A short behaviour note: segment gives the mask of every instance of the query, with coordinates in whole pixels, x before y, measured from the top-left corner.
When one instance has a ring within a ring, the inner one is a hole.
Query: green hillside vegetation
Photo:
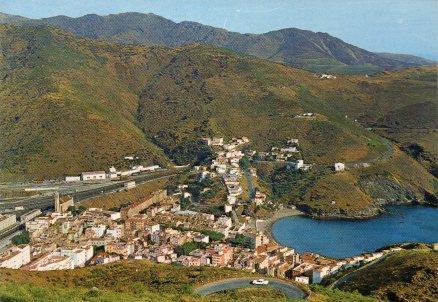
[[[357,290],[364,295],[374,294],[381,299],[387,299],[391,301],[430,302],[438,300],[438,252],[428,249],[421,250],[407,250],[391,255],[383,261],[373,266],[363,270],[353,277],[346,283],[341,286],[342,290],[354,291]]]
[[[379,54],[370,52],[345,42],[326,33],[316,32],[294,28],[287,28],[260,34],[243,34],[188,21],[177,23],[153,14],[145,14],[132,12],[102,16],[91,14],[76,18],[72,18],[65,16],[56,16],[37,20],[23,19],[23,24],[49,24],[81,36],[103,39],[116,43],[131,44],[163,45],[172,47],[196,43],[200,43],[229,49],[238,52],[247,54],[316,72],[324,72],[354,74],[371,74],[383,70],[412,66],[429,65],[431,61],[413,56],[392,54]],[[17,20],[11,16],[4,20],[12,22]]]
[[[309,189],[307,193],[299,204],[304,210],[309,211],[314,215],[321,216],[358,217],[362,218],[377,215],[382,210],[379,201],[383,200],[389,203],[427,202],[436,207],[436,201],[428,197],[426,192],[436,192],[436,179],[419,164],[397,149],[392,158],[387,161],[377,163],[368,168],[360,168],[338,173],[332,173],[320,176],[315,185]]]
[[[3,13],[0,12],[0,24],[5,23],[17,23],[25,21],[26,21],[30,20],[28,19],[27,18],[15,15],[11,15]]]
[[[378,134],[396,142],[399,147],[406,147],[413,144],[418,144],[423,150],[419,160],[429,171],[433,171],[438,157],[437,138],[438,117],[437,104],[437,76],[436,67],[416,69],[416,68],[402,70],[396,73],[384,73],[379,76],[364,78],[360,76],[349,79],[356,83],[356,87],[343,85],[329,91],[326,99],[333,106],[345,114],[356,119],[367,127],[371,127]]]
[[[334,162],[372,163],[371,169],[354,169],[344,176],[329,174],[319,175],[314,191],[304,194],[304,200],[324,205],[343,194],[339,182],[352,189],[349,203],[358,208],[368,208],[373,192],[361,187],[370,170],[381,178],[389,178],[421,201],[426,193],[433,196],[435,178],[416,162],[393,150],[388,142],[366,127],[388,125],[385,132],[403,136],[404,130],[428,129],[432,134],[437,125],[433,109],[436,104],[436,73],[433,67],[411,69],[369,77],[359,76],[340,76],[336,79],[322,79],[312,73],[206,45],[191,45],[173,49],[162,47],[148,47],[136,45],[117,45],[77,37],[54,28],[1,25],[0,30],[1,51],[0,64],[0,176],[1,180],[26,179],[39,180],[77,173],[85,170],[106,169],[111,165],[124,166],[123,156],[136,154],[144,164],[156,163],[165,166],[173,161],[178,164],[208,161],[212,152],[199,143],[200,138],[207,136],[249,137],[252,147],[259,151],[266,151],[273,146],[282,146],[288,138],[298,138],[304,161],[322,166],[332,166]],[[313,112],[316,116],[308,118],[295,117],[305,112]],[[418,142],[431,141],[429,134],[424,134]],[[433,142],[424,147],[433,154]],[[346,203],[339,199],[340,209],[345,208]]]
[[[223,269],[207,267],[194,268],[171,265],[157,264],[146,261],[137,260],[135,261],[126,261],[105,265],[61,271],[37,272],[27,272],[20,270],[0,269],[0,300],[5,302],[74,301],[145,301],[163,302],[172,301],[249,301],[289,301],[282,292],[269,288],[248,288],[224,292],[205,297],[200,297],[192,292],[199,285],[226,278],[258,276],[242,270]],[[314,287],[308,301],[313,302],[334,301],[345,302],[349,301],[366,302],[375,300],[356,293],[345,292],[338,290],[330,290],[320,287]],[[304,289],[309,292],[308,288]]]
[[[110,48],[108,44],[85,43],[59,31],[46,28],[29,28],[25,30],[16,27],[2,26],[0,30],[0,37],[3,55],[1,59],[0,70],[2,81],[0,93],[1,135],[0,139],[1,171],[30,178],[41,179],[63,174],[77,173],[82,170],[107,168],[109,163],[119,161],[127,154],[147,154],[148,161],[164,164],[168,161],[161,149],[146,140],[136,125],[137,96],[134,89],[120,79],[116,68],[123,69],[123,58],[118,57],[117,48]]]

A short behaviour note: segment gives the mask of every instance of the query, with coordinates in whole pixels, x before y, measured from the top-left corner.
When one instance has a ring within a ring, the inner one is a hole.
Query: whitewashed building
[[[105,171],[94,171],[92,172],[83,172],[81,176],[83,181],[98,180],[102,180],[106,179],[106,175]]]
[[[29,263],[31,259],[30,256],[30,246],[28,245],[21,245],[19,246],[13,247],[8,250],[1,255],[0,256],[0,267],[5,268],[17,269]]]
[[[72,269],[74,268],[74,264],[72,258],[68,256],[59,256],[57,252],[53,252],[40,258],[30,264],[26,268],[30,270],[41,271],[59,270]]]
[[[134,181],[129,181],[124,183],[124,188],[128,190],[136,187],[136,182]]]
[[[309,277],[303,276],[297,276],[296,278],[295,276],[295,281],[301,283],[305,284],[309,284]]]
[[[344,171],[345,169],[345,164],[340,162],[336,163],[335,162],[334,167],[336,172]]]
[[[66,176],[65,179],[66,182],[77,182],[81,181],[81,177],[79,176]]]
[[[326,266],[322,266],[317,268],[312,271],[312,284],[317,284],[321,282],[324,277],[330,274],[330,267]]]
[[[66,256],[71,257],[73,264],[74,267],[84,267],[86,262],[91,259],[93,255],[93,250],[91,246],[91,254],[90,252],[90,248],[85,249],[83,248],[77,248],[71,249],[65,248],[61,248],[59,252],[59,256]]]

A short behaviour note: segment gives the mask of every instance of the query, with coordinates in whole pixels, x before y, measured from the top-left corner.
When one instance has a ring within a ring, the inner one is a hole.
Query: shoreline
[[[279,245],[283,245],[277,242],[273,234],[272,226],[279,220],[283,218],[290,217],[298,216],[307,217],[311,219],[318,220],[333,220],[354,221],[358,221],[369,220],[380,217],[388,213],[387,209],[383,211],[376,215],[370,216],[372,217],[362,218],[352,217],[348,218],[338,217],[315,217],[308,214],[297,209],[287,208],[276,211],[270,218],[256,224],[257,230],[263,233],[272,242]],[[375,251],[378,251],[385,248],[385,247],[400,246],[412,244],[423,244],[430,245],[432,242],[420,242],[415,241],[411,242],[407,241],[408,242],[400,242],[387,245],[375,249]],[[412,203],[402,204],[387,204],[382,207],[386,208],[386,206],[401,206],[414,207],[437,208],[426,204],[414,204]],[[345,259],[349,257],[337,258],[330,257],[317,253],[318,254],[324,257],[335,259]]]
[[[286,209],[282,209],[275,212],[274,215],[261,223],[263,225],[257,225],[257,230],[261,232],[266,236],[268,237],[270,241],[279,244],[275,239],[272,233],[272,227],[275,222],[281,219],[286,217],[299,216],[308,216],[307,214],[297,209],[285,208]]]
[[[428,204],[416,203],[390,203],[382,206],[377,214],[369,216],[353,216],[349,217],[343,216],[327,216],[309,215],[308,213],[301,211],[296,208],[295,209],[289,208],[285,208],[277,211],[269,218],[259,223],[261,224],[256,223],[257,231],[261,232],[269,238],[269,240],[278,244],[274,237],[272,233],[272,227],[275,222],[281,219],[286,217],[301,216],[316,220],[328,220],[351,221],[359,221],[375,219],[380,217],[388,213],[386,207],[391,206],[399,206],[426,207],[437,208]]]

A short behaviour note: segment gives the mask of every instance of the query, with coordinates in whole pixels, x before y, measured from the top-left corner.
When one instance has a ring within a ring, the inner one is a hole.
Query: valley
[[[0,256],[0,301],[160,301],[287,301],[293,297],[312,302],[333,301],[433,301],[436,257],[437,170],[438,86],[436,62],[413,56],[370,52],[324,33],[290,28],[259,34],[241,34],[192,22],[177,23],[153,14],[127,13],[106,16],[90,15],[77,18],[58,16],[38,20],[0,13],[0,236],[3,241]]]
[[[353,168],[343,174],[319,173],[315,185],[294,202],[319,216],[369,216],[375,200],[394,200],[393,190],[381,190],[386,186],[402,189],[407,197],[406,201],[433,202],[435,178],[427,171],[434,163],[417,162],[393,145],[395,151],[388,157],[388,143],[375,132],[367,129],[382,120],[419,103],[435,105],[436,74],[433,67],[415,68],[368,77],[339,75],[334,79],[322,79],[315,74],[209,46],[193,45],[176,48],[113,45],[105,42],[79,38],[56,29],[43,27],[32,28],[3,25],[1,30],[2,48],[1,72],[3,84],[1,90],[1,152],[0,175],[4,181],[23,178],[37,180],[51,179],[88,170],[105,169],[112,165],[125,165],[121,159],[126,155],[134,154],[142,159],[142,163],[169,166],[175,157],[203,137],[210,136],[236,137],[247,136],[251,142],[251,148],[264,152],[292,137],[299,139],[304,160],[322,167],[331,166],[336,162],[372,164],[369,168]],[[420,144],[433,138],[435,126],[434,110],[424,110],[398,121],[387,137],[404,136],[410,125],[421,124],[432,132],[423,134],[421,142],[411,136],[411,143]],[[196,152],[181,160],[176,164],[192,164]],[[424,144],[433,160],[436,151],[433,145]],[[314,118],[295,118],[305,112],[315,112]],[[343,196],[345,186],[351,186],[351,197]],[[336,207],[329,204],[336,199]],[[392,101],[396,94],[398,102]]]

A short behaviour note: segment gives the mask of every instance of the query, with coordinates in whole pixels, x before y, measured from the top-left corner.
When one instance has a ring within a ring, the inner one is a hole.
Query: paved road
[[[252,285],[250,282],[256,278],[241,278],[237,279],[228,279],[205,285],[200,287],[194,291],[202,296],[205,296],[222,291],[240,288],[262,286],[260,285]],[[269,282],[268,286],[276,288],[280,290],[289,298],[304,298],[308,295],[304,291],[292,284],[278,279],[268,278]]]
[[[80,191],[73,192],[65,191],[59,193],[62,193],[71,195],[75,201],[81,201],[86,199],[115,191],[123,188],[125,182],[134,180],[138,183],[144,183],[176,175],[180,170],[168,170],[165,171],[143,174],[131,177],[128,181],[106,182],[102,182],[100,185],[92,184],[90,188],[86,188]],[[53,207],[53,196],[44,196],[13,201],[0,202],[0,212],[7,210],[12,210],[18,206],[23,206],[26,211],[34,209],[42,209],[44,210]]]

